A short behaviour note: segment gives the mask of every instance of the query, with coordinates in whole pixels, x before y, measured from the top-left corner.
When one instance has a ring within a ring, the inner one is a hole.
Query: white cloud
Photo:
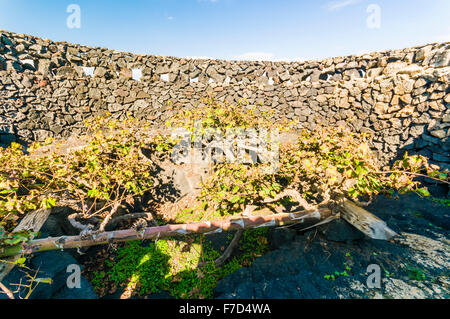
[[[243,60],[262,61],[268,61],[273,59],[274,58],[274,54],[273,53],[261,52],[248,52],[243,54],[235,56],[234,58],[238,60]]]
[[[287,58],[283,57],[276,57],[273,53],[265,52],[249,52],[239,55],[235,56],[232,58],[238,60],[259,61],[264,61],[285,62],[294,62],[305,61],[306,59],[302,57]]]
[[[336,11],[345,7],[359,3],[362,0],[343,0],[339,1],[335,1],[329,2],[325,4],[324,8],[329,11]]]
[[[357,55],[363,55],[368,54],[377,50],[363,49],[359,49],[361,50],[358,50],[354,53]]]
[[[168,16],[167,18],[168,20],[172,20],[175,18],[172,16]]]
[[[450,34],[445,34],[443,35],[439,35],[435,37],[435,41],[440,42],[450,42]]]
[[[272,61],[279,62],[299,62],[306,61],[307,59],[303,57],[295,57],[293,58],[276,58],[272,59]]]
[[[190,59],[211,59],[209,60],[213,59],[213,58],[206,56],[186,56],[183,58]]]
[[[439,42],[449,42],[450,40],[450,27],[448,27],[446,31],[443,31],[443,33],[439,34],[434,37],[434,41]]]

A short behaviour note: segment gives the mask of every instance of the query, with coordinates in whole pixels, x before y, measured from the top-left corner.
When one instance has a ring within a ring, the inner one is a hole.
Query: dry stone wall
[[[444,168],[450,169],[450,96],[449,92],[450,68],[450,43],[437,43],[419,47],[372,53],[359,56],[336,57],[318,61],[292,62],[262,62],[188,59],[150,55],[140,55],[49,40],[0,30],[0,141],[6,142],[12,139],[31,140],[42,140],[48,137],[65,137],[83,132],[83,120],[94,115],[109,112],[117,119],[132,116],[161,124],[172,115],[170,104],[175,108],[193,108],[199,105],[202,97],[212,96],[221,101],[238,102],[245,99],[249,106],[257,106],[259,110],[275,109],[276,118],[299,118],[301,127],[313,129],[318,122],[328,125],[348,125],[356,132],[367,131],[374,133],[373,149],[378,152],[380,160],[386,163],[406,151],[426,155]]]

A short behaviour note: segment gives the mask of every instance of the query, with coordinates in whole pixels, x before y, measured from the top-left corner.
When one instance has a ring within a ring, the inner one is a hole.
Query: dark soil
[[[216,298],[450,298],[449,282],[450,256],[449,236],[450,218],[450,207],[421,198],[414,194],[402,196],[397,200],[381,197],[371,204],[367,209],[385,221],[399,236],[390,241],[380,241],[361,237],[353,227],[342,221],[337,221],[307,232],[299,233],[294,230],[274,230],[271,242],[279,247],[256,260],[250,267],[241,269],[221,280],[215,290]],[[367,269],[370,264],[379,265],[381,272],[381,288],[369,288],[367,284],[368,276],[374,272]],[[345,271],[347,265],[347,274],[335,276],[334,280],[329,275]]]
[[[216,298],[418,298],[450,298],[449,278],[450,260],[449,232],[450,224],[450,207],[419,197],[413,193],[396,199],[379,197],[367,209],[385,221],[399,236],[390,241],[380,241],[367,238],[343,220],[338,220],[305,232],[297,231],[295,227],[271,229],[269,233],[270,252],[256,259],[251,266],[242,268],[221,280],[214,292]],[[91,284],[83,276],[81,289],[68,289],[65,284],[67,265],[75,263],[83,265],[83,273],[88,278],[90,273],[95,270],[97,265],[112,257],[114,250],[109,247],[91,247],[83,256],[74,250],[56,251],[36,254],[30,264],[31,268],[40,270],[39,277],[54,277],[53,285],[40,285],[30,298],[96,298]],[[369,265],[378,265],[380,269],[381,284],[380,288],[368,288],[367,281],[372,271],[367,269]],[[48,235],[55,236],[62,232],[52,215],[42,230]],[[24,275],[23,270],[16,267],[3,282],[7,285],[19,282]],[[124,296],[122,291],[116,287],[106,287],[105,298],[119,298]],[[220,238],[213,238],[214,246],[220,247],[225,244],[226,233]],[[169,298],[165,291],[145,298]],[[7,297],[0,293],[0,299]],[[8,286],[13,289],[17,286]]]

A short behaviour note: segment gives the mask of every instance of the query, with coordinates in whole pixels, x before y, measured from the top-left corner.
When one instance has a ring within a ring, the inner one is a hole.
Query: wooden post
[[[343,211],[341,215],[345,220],[372,239],[389,240],[393,237],[398,234],[391,229],[390,229],[385,222],[366,210],[361,207],[357,206],[354,202],[348,200],[344,200],[343,205]]]
[[[200,222],[189,224],[175,224],[144,228],[141,232],[134,229],[119,230],[107,232],[94,233],[87,235],[52,237],[48,238],[33,240],[22,246],[17,246],[7,247],[0,251],[0,257],[11,256],[51,250],[77,248],[125,241],[149,239],[154,240],[171,236],[195,234],[202,234],[218,233],[223,231],[244,229],[260,227],[271,227],[282,226],[292,224],[304,224],[308,227],[322,222],[326,220],[333,220],[329,218],[332,214],[331,210],[327,208],[320,208],[316,210],[306,210],[294,213],[284,213],[265,216],[253,216],[244,218],[218,221],[204,222]]]
[[[27,214],[26,214],[19,224],[19,225],[13,230],[17,232],[23,230],[29,230],[33,232],[38,232],[46,221],[51,212],[51,209],[40,209]],[[0,281],[2,281],[7,274],[13,269],[18,258],[20,258],[20,254],[8,259],[7,262],[0,262]],[[1,257],[7,257],[0,254]]]

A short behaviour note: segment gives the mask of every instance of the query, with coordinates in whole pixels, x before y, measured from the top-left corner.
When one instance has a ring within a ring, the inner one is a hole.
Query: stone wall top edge
[[[141,54],[101,47],[96,46],[96,47],[73,43],[65,41],[54,41],[50,39],[40,37],[27,34],[13,32],[8,30],[0,29],[0,33],[4,33],[10,37],[15,38],[25,38],[25,37],[39,41],[48,42],[48,44],[63,45],[84,50],[100,50],[100,52],[109,52],[123,56],[150,58],[158,58],[166,60],[175,61],[184,60],[188,62],[192,61],[196,62],[205,63],[212,62],[230,64],[264,65],[298,65],[319,64],[330,60],[357,61],[371,56],[371,59],[376,59],[380,56],[388,55],[391,53],[399,51],[404,52],[412,52],[428,46],[436,47],[437,46],[450,46],[450,42],[436,42],[418,45],[411,47],[398,49],[375,51],[359,54],[354,54],[342,56],[337,56],[320,59],[313,59],[298,61],[281,61],[259,60],[238,60],[216,59],[212,58],[208,59],[200,59],[185,57],[165,56],[154,54]]]

